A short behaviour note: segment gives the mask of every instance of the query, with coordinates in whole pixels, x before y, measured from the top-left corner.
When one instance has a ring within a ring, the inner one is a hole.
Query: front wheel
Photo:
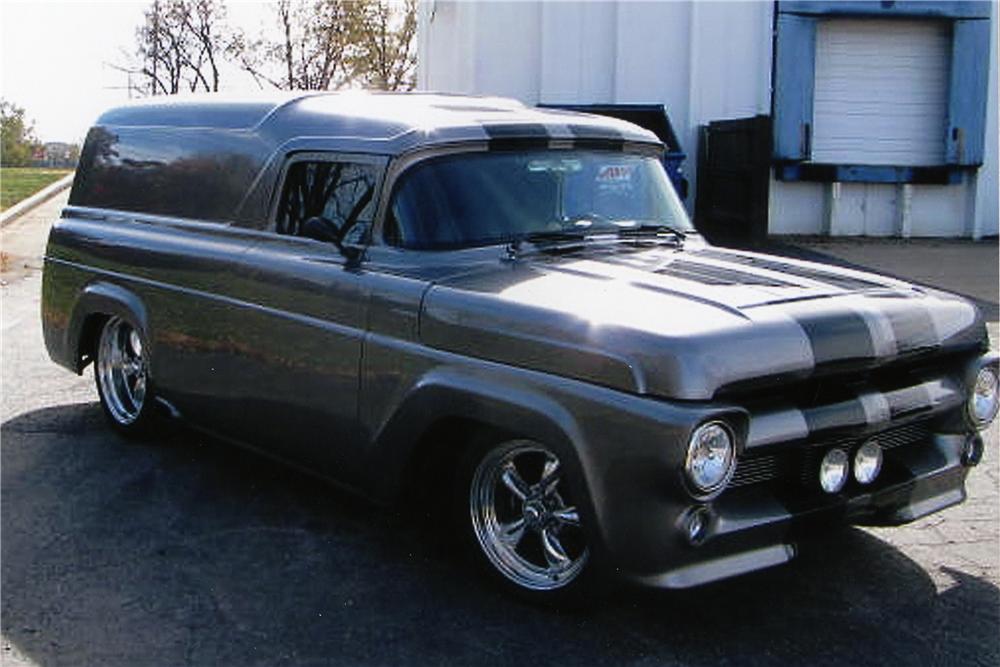
[[[522,594],[541,599],[553,599],[580,588],[590,555],[578,508],[568,490],[563,466],[558,456],[543,444],[525,440],[511,440],[475,453],[466,480],[466,525],[471,527],[474,546],[490,570]]]
[[[123,318],[115,316],[108,319],[101,330],[94,367],[95,379],[102,408],[110,424],[123,435],[139,438],[151,435],[160,416],[156,411],[149,380],[148,363],[148,349],[139,330]]]

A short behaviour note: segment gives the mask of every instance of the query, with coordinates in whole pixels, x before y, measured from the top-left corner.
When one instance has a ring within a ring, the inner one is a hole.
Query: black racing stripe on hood
[[[859,314],[842,311],[832,312],[812,312],[792,313],[793,317],[806,333],[813,352],[814,363],[817,367],[825,363],[857,359],[871,359],[875,357],[875,349],[867,323]]]
[[[705,249],[696,253],[708,258],[785,273],[794,276],[828,284],[846,290],[859,290],[886,287],[883,284],[850,276],[846,276],[835,273],[836,269],[832,267],[830,271],[809,268],[785,262],[744,255],[712,249]]]
[[[923,307],[916,303],[908,303],[906,308],[890,309],[883,313],[889,322],[895,338],[897,352],[901,353],[938,346],[942,342],[938,337],[931,314]]]

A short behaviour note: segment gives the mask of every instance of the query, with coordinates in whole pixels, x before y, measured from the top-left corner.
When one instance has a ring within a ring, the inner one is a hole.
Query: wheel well
[[[82,325],[76,348],[77,371],[80,372],[96,359],[97,347],[101,331],[106,321],[111,318],[108,314],[94,313],[87,316]]]
[[[424,431],[414,448],[404,471],[399,505],[404,506],[411,505],[423,514],[437,507],[446,507],[450,505],[455,479],[466,445],[487,438],[503,439],[508,434],[488,424],[470,418],[448,417],[437,421]]]

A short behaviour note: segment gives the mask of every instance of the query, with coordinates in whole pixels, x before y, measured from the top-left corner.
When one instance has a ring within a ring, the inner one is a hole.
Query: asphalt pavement
[[[433,527],[409,514],[372,508],[317,481],[183,429],[159,442],[136,444],[121,440],[104,425],[89,371],[81,379],[51,363],[44,352],[38,317],[40,277],[31,256],[44,234],[18,223],[4,230],[4,247],[25,248],[2,288],[2,404],[0,410],[0,586],[3,664],[135,666],[218,665],[614,665],[997,665],[1000,661],[1000,507],[997,426],[990,430],[985,461],[970,474],[968,503],[899,529],[844,529],[803,545],[799,559],[783,567],[685,592],[618,591],[593,604],[560,611],[530,607],[495,590],[472,570]]]

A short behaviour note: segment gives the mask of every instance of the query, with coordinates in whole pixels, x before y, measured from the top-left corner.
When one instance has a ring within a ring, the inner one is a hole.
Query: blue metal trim
[[[774,158],[780,160],[808,160],[811,154],[814,89],[814,67],[816,48],[816,19],[787,14],[778,16],[775,43],[775,63],[773,107],[774,129]]]
[[[988,93],[990,21],[978,20],[958,20],[954,22],[950,87],[949,87],[948,130],[946,141],[946,161],[950,164],[969,166],[980,166],[983,161],[983,154]]]
[[[990,17],[990,2],[986,0],[940,1],[920,0],[883,1],[847,0],[779,0],[777,10],[781,14],[793,14],[809,16],[845,16],[928,17],[954,19],[981,19]]]
[[[816,22],[825,16],[837,16],[945,18],[953,21],[952,57],[947,129],[945,138],[946,164],[961,167],[979,167],[983,160],[989,65],[989,59],[983,56],[989,52],[991,3],[982,0],[944,1],[894,1],[779,0],[777,4],[772,111],[774,122],[774,159],[778,161],[809,161],[811,154],[815,61]],[[917,182],[905,175],[886,176],[863,170],[861,180],[868,182]],[[822,180],[853,180],[850,166],[846,166],[848,178]]]
[[[778,164],[775,169],[776,180],[787,182],[792,181],[831,182],[934,184],[956,184],[961,182],[964,169],[952,166],[937,166],[933,167],[878,165],[845,165],[800,163],[798,164]]]

